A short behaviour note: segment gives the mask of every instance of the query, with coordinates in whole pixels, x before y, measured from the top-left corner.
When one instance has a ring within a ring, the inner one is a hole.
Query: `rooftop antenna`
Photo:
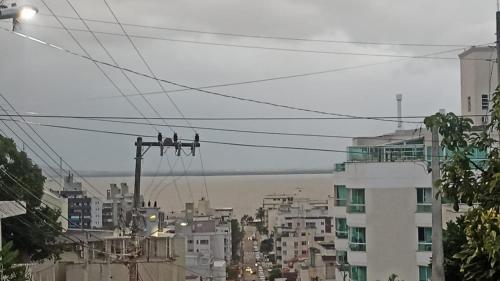
[[[398,94],[396,95],[397,107],[397,129],[400,130],[401,130],[403,126],[402,125],[402,94]]]

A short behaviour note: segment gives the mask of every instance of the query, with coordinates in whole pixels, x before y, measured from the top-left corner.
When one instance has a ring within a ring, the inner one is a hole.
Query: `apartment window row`
[[[430,281],[431,279],[431,275],[432,271],[430,266],[419,266],[419,281]]]
[[[432,188],[417,188],[417,212],[422,213],[428,213],[432,211]]]
[[[432,249],[432,228],[430,227],[418,227],[418,251],[431,251]]]
[[[354,281],[367,281],[367,270],[366,266],[351,266],[351,280]]]
[[[363,227],[350,227],[349,230],[349,247],[351,251],[366,251],[366,229]]]
[[[352,213],[365,213],[365,190],[363,189],[350,189],[350,200],[348,206],[347,212]]]
[[[347,206],[347,211],[351,213],[365,213],[365,189],[347,189],[345,185],[334,185],[335,195],[335,206]],[[347,205],[348,198],[349,196],[349,202]]]
[[[344,239],[348,237],[348,230],[346,218],[335,218],[335,235],[337,238]]]

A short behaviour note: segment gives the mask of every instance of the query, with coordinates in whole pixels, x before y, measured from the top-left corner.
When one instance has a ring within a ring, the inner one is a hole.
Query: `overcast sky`
[[[139,1],[109,0],[110,5],[121,22],[217,32],[284,37],[354,41],[473,45],[494,42],[496,0],[423,0],[419,1],[383,0],[372,1],[222,0],[161,0]],[[459,111],[460,79],[459,60],[410,59],[397,62],[303,77],[212,89],[220,93],[324,111],[363,116],[396,116],[395,94],[403,93],[403,115],[428,115],[443,107],[448,111]],[[20,112],[33,112],[45,114],[141,116],[124,98],[101,99],[110,96],[121,96],[93,63],[2,30],[0,34],[1,49],[0,70],[0,90]],[[157,77],[195,87],[304,73],[396,60],[389,57],[382,57],[305,53],[206,45],[146,39],[133,39]],[[343,139],[255,135],[200,130],[204,165],[207,170],[247,170],[327,168],[345,159],[345,154],[337,153],[250,148],[203,144],[203,139],[242,143],[325,148],[343,150],[351,141]],[[133,171],[134,137],[109,135],[41,127],[36,127],[44,138],[76,169],[102,171]],[[127,31],[132,34],[185,40],[296,49],[377,54],[420,55],[453,49],[457,47],[424,47],[342,44],[245,38],[127,27]],[[393,131],[396,124],[365,120],[329,120],[320,121],[192,121],[192,125],[242,129],[354,136],[368,136]],[[190,91],[170,94],[186,117],[322,117],[313,114],[232,100]],[[147,69],[124,36],[97,35],[120,66],[148,73]],[[37,122],[151,135],[157,132],[151,126],[112,124],[99,122],[46,119]],[[65,31],[24,24],[21,32],[79,53],[84,53]],[[82,18],[114,21],[102,0],[72,1]],[[89,33],[75,32],[75,37],[96,60],[111,61]],[[163,117],[180,117],[166,95],[151,95],[146,98]],[[39,0],[31,0],[41,11],[32,23],[55,26],[59,24]],[[134,89],[118,70],[106,67],[106,71],[126,94],[135,94]],[[46,0],[49,7],[58,15],[76,16],[64,0]],[[140,90],[146,92],[160,89],[154,80],[129,75]],[[145,156],[144,170],[155,170],[159,162],[158,150],[151,149]],[[146,116],[157,117],[142,97],[132,97],[132,101]],[[88,23],[93,30],[120,33],[120,28],[115,25]],[[80,21],[63,19],[67,27],[84,28]],[[189,129],[176,129],[182,138],[192,138],[194,133]],[[199,170],[200,162],[198,155],[192,162],[191,169]],[[438,56],[456,58],[460,50]],[[419,125],[405,123],[405,128],[414,129]],[[169,128],[163,128],[164,136],[171,135]],[[165,89],[178,89],[166,83]],[[38,150],[25,136],[27,144]],[[2,26],[9,26],[10,21],[3,21]],[[4,126],[0,125],[1,129],[12,136]],[[179,125],[186,125],[181,121],[171,121]],[[163,160],[163,170],[168,169]]]

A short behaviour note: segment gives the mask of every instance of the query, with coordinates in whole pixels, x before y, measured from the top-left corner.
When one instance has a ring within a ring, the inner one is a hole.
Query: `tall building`
[[[225,208],[213,209],[207,199],[203,198],[198,203],[197,207],[192,203],[186,203],[186,207],[182,215],[170,215],[168,219],[171,225],[175,225],[175,231],[180,237],[184,237],[186,242],[186,269],[187,267],[186,279],[193,280],[207,279],[204,277],[211,276],[216,281],[226,281],[226,266],[231,262],[232,254],[231,224],[232,212],[232,208]]]
[[[82,189],[82,184],[79,182],[74,182],[73,174],[69,173],[64,179],[63,191],[59,191],[59,195],[64,198],[67,198],[67,206],[68,208],[67,212],[69,221],[68,228],[102,228],[102,200],[96,197],[91,197],[87,196],[87,192]]]
[[[473,115],[469,118],[473,120],[475,125],[483,125],[489,122],[488,112],[491,108],[491,101],[492,95],[498,84],[497,78],[496,47],[492,46],[486,46],[482,47],[472,47],[465,51],[459,55],[460,60],[461,80],[461,111],[463,115]]]

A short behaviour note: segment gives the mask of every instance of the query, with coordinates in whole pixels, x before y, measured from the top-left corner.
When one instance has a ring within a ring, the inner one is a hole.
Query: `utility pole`
[[[138,265],[137,260],[139,253],[139,242],[138,238],[139,228],[139,223],[141,216],[139,212],[141,189],[140,185],[142,168],[141,162],[145,153],[152,147],[160,147],[160,155],[163,156],[165,148],[172,147],[175,149],[175,155],[180,157],[184,147],[191,149],[190,150],[190,154],[194,157],[196,148],[200,147],[199,136],[200,135],[196,134],[193,142],[184,143],[178,139],[177,133],[174,133],[173,139],[169,138],[163,139],[162,133],[158,133],[157,141],[151,142],[143,142],[142,137],[137,137],[135,144],[136,148],[135,165],[134,199],[132,214],[132,231],[131,238],[133,241],[134,248],[133,250],[134,254],[130,258],[128,263],[129,275],[129,281],[138,281]],[[143,151],[143,147],[147,148]]]
[[[496,42],[497,60],[496,58],[497,66],[497,85],[500,84],[500,11],[497,11],[496,14]]]
[[[442,225],[442,207],[441,198],[438,194],[438,190],[436,183],[440,178],[440,159],[439,132],[439,128],[435,125],[432,129],[432,155],[431,159],[432,161],[431,165],[432,171],[432,281],[445,281],[444,268],[443,240]]]

